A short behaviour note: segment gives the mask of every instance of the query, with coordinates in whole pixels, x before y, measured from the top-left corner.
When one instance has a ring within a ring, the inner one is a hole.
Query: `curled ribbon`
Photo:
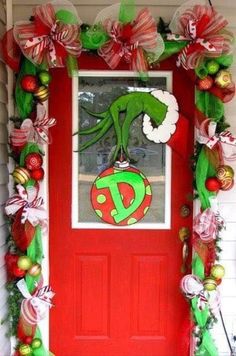
[[[196,68],[204,57],[218,57],[222,54],[230,51],[230,45],[232,41],[232,35],[228,33],[222,33],[222,31],[227,24],[227,21],[210,6],[196,5],[192,9],[188,9],[176,19],[175,16],[170,26],[172,32],[177,31],[179,32],[170,34],[167,37],[168,40],[180,41],[185,40],[190,41],[187,45],[180,53],[177,60],[177,65],[180,66],[182,65],[186,70]],[[173,22],[177,21],[177,23]]]
[[[236,157],[236,137],[235,137],[227,130],[224,131],[216,135],[216,131],[217,123],[208,119],[204,120],[197,131],[197,138],[196,138],[199,143],[204,144],[210,149],[214,149],[218,143],[219,145],[220,143],[222,150],[223,156],[227,159],[235,159]]]
[[[109,19],[105,20],[103,24],[104,28],[110,37],[110,40],[103,45],[98,51],[99,55],[103,57],[107,64],[113,69],[115,69],[123,57],[130,65],[130,69],[134,71],[144,72],[148,70],[148,65],[147,60],[145,57],[145,52],[151,56],[153,56],[152,62],[157,60],[164,50],[164,43],[161,36],[157,32],[155,20],[148,9],[143,9],[138,14],[135,20],[132,22],[125,24],[115,20],[113,21]]]
[[[47,144],[51,143],[51,137],[49,134],[48,129],[56,124],[56,118],[48,118],[47,114],[46,109],[43,104],[37,104],[37,116],[34,122],[30,119],[25,119],[22,124],[20,129],[14,128],[11,133],[10,138],[11,144],[16,147],[20,146],[24,146],[28,142],[35,142],[41,144]]]
[[[20,22],[15,24],[14,29],[14,36],[16,41],[24,55],[35,64],[39,65],[45,62],[50,67],[64,67],[67,55],[79,56],[81,52],[81,44],[79,40],[79,23],[65,23],[56,17],[57,15],[52,4],[49,3],[36,7],[33,14],[34,22]],[[77,19],[77,16],[73,16]]]
[[[217,226],[218,226],[215,214],[210,208],[209,208],[200,213],[195,217],[193,225],[193,230],[198,236],[202,241],[203,243],[207,243],[211,242],[216,239],[217,233]]]
[[[25,189],[22,185],[18,184],[16,188],[19,193],[14,195],[6,202],[5,211],[8,216],[12,216],[16,214],[19,209],[23,208],[21,216],[21,223],[24,224],[28,220],[33,226],[37,226],[39,224],[45,224],[45,220],[47,219],[47,215],[45,210],[46,209],[42,208],[43,202],[43,198],[37,198],[38,190],[36,187],[28,187]]]
[[[53,305],[51,300],[55,294],[52,290],[50,286],[39,287],[40,285],[37,286],[36,290],[32,296],[29,292],[25,281],[26,280],[22,279],[17,282],[17,286],[20,291],[25,299],[22,301],[21,308],[21,314],[26,322],[31,325],[35,325],[40,321],[45,318],[45,317],[49,307],[50,309]],[[40,284],[42,284],[42,280],[41,282]]]

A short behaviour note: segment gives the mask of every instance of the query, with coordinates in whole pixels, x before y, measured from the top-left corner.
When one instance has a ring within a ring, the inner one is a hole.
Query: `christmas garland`
[[[217,202],[217,194],[219,190],[232,189],[234,173],[231,167],[225,164],[224,160],[235,159],[236,138],[231,135],[224,117],[224,104],[233,98],[235,89],[229,68],[232,63],[231,49],[233,36],[225,29],[227,22],[212,6],[185,4],[177,10],[169,27],[160,19],[158,26],[148,9],[143,9],[136,15],[133,1],[124,0],[119,6],[115,5],[100,12],[92,25],[83,24],[79,18],[74,7],[67,1],[63,1],[63,6],[54,2],[35,7],[31,21],[16,23],[13,29],[7,32],[2,41],[2,50],[6,62],[16,74],[15,101],[18,117],[11,118],[14,126],[10,134],[11,155],[16,160],[16,167],[12,173],[15,184],[15,193],[6,203],[6,213],[10,220],[11,235],[8,243],[9,249],[6,255],[6,263],[8,272],[9,310],[10,332],[18,338],[15,355],[24,355],[45,356],[51,353],[44,348],[38,324],[45,316],[54,294],[49,286],[44,286],[41,265],[43,257],[42,238],[47,229],[46,217],[41,194],[41,183],[44,177],[43,160],[44,153],[43,145],[51,142],[49,128],[55,124],[57,120],[48,117],[46,104],[49,94],[48,86],[52,78],[48,71],[49,68],[67,66],[69,75],[73,75],[77,70],[77,59],[82,51],[90,51],[102,57],[112,70],[122,61],[129,63],[130,70],[138,72],[141,79],[145,80],[149,66],[153,68],[161,61],[175,54],[178,55],[176,65],[196,73],[196,123],[197,141],[194,162],[195,190],[201,205],[201,210],[195,218],[191,243],[193,250],[192,274],[184,276],[181,282],[181,288],[191,307],[193,318],[193,330],[195,355],[204,355],[217,356],[217,350],[209,331],[219,310],[219,293],[217,288],[224,274],[224,267],[218,264],[220,233],[225,226],[220,214]],[[113,18],[108,17],[112,12]]]

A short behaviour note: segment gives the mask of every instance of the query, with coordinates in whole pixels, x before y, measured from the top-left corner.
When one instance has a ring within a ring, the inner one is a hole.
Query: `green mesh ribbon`
[[[65,9],[61,9],[57,11],[55,15],[56,19],[60,21],[65,24],[78,24],[78,20],[74,13],[71,12]],[[66,58],[66,65],[69,78],[70,77],[74,76],[78,76],[78,66],[77,59],[76,57],[69,54],[68,54]]]
[[[206,91],[202,91],[196,90],[196,105],[197,109],[201,112],[207,117],[217,122],[218,121],[223,117],[224,113],[224,105],[220,99],[212,94]]]
[[[119,21],[125,24],[133,21],[135,17],[135,1],[133,0],[121,0],[120,5],[119,17]]]
[[[188,41],[164,41],[165,45],[165,49],[163,53],[158,60],[158,61],[162,61],[170,57],[175,54],[179,53],[188,43]]]
[[[41,227],[38,225],[36,228],[35,234],[33,239],[31,243],[27,249],[27,255],[33,262],[34,263],[42,263],[43,256],[42,237],[41,231]],[[36,277],[34,277],[28,274],[27,273],[25,279],[29,292],[31,293],[34,291],[35,287],[35,282],[39,282],[40,276]]]
[[[202,209],[204,210],[210,207],[210,202],[209,198],[215,195],[215,193],[213,192],[208,191],[205,186],[205,182],[208,177],[215,176],[216,172],[216,171],[214,167],[211,163],[206,155],[205,148],[206,147],[202,147],[200,154],[197,161],[195,175],[196,173],[196,185],[200,200]]]
[[[35,65],[23,56],[22,63],[20,71],[17,77],[15,92],[15,98],[17,111],[19,116],[22,120],[28,117],[29,115],[33,110],[34,101],[33,98],[33,94],[31,93],[25,92],[21,87],[21,81],[24,75],[36,75],[37,70]]]
[[[33,356],[54,356],[54,354],[49,351],[45,349],[44,345],[43,344],[40,348],[36,349],[34,349],[33,354]],[[41,333],[39,328],[36,329],[35,338],[40,338],[41,340],[42,336]]]

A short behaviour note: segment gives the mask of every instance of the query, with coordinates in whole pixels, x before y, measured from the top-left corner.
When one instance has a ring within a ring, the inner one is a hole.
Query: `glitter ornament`
[[[26,272],[27,271],[20,269],[22,268],[19,268],[17,264],[14,266],[13,265],[12,272],[15,277],[21,278],[25,276]]]
[[[25,168],[21,167],[17,167],[13,172],[12,176],[13,176],[14,181],[18,184],[22,184],[23,185],[29,181],[30,177],[30,172]]]
[[[35,93],[38,87],[38,84],[37,77],[33,75],[25,75],[21,80],[20,84],[22,89],[27,92],[34,93]]]
[[[198,79],[197,82],[197,87],[199,90],[206,91],[210,89],[213,85],[214,81],[213,80],[210,76],[206,76],[206,77],[202,79]]]
[[[44,172],[43,168],[37,168],[39,169],[35,169],[30,172],[30,174],[31,178],[37,181],[38,181],[42,180],[44,176]]]
[[[32,353],[32,349],[30,345],[26,344],[22,344],[19,348],[19,351],[20,355],[25,356],[31,355]]]
[[[232,84],[232,77],[231,73],[227,70],[220,70],[217,74],[216,78],[215,79],[215,83],[218,87],[223,89],[227,87],[231,84]]]
[[[37,169],[38,169],[42,166],[43,162],[43,160],[42,156],[38,153],[30,153],[26,156],[25,161],[25,165],[27,169],[31,171]]]
[[[232,178],[228,177],[220,181],[221,185],[221,188],[219,188],[223,191],[227,191],[233,188],[234,184],[234,180]]]

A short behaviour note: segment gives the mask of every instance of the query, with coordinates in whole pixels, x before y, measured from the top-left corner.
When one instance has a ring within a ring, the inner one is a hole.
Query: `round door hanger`
[[[91,200],[93,208],[98,216],[105,222],[110,224],[122,226],[134,224],[143,218],[147,212],[150,206],[152,198],[151,186],[147,178],[136,168],[132,167],[131,168],[127,162],[123,162],[118,167],[114,166],[103,171],[96,179],[93,184],[91,191]]]

